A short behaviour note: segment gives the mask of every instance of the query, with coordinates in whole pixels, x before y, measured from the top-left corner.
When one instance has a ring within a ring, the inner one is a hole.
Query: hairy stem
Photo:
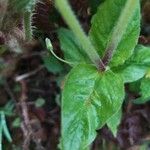
[[[67,0],[55,0],[55,3],[56,7],[59,11],[68,25],[75,35],[81,44],[84,50],[90,59],[95,65],[98,69],[103,70],[105,69],[105,67],[103,63],[95,49],[92,44],[89,38],[85,33],[81,27],[80,23],[79,22],[73,12]]]
[[[115,26],[113,31],[112,36],[108,44],[107,45],[103,59],[104,64],[107,65],[110,61],[113,56],[113,55],[119,44],[122,39],[123,36],[127,28],[128,24],[132,17],[137,6],[137,0],[127,0],[127,1],[123,10],[120,16],[116,26]]]
[[[32,14],[31,12],[25,12],[24,15],[24,28],[26,40],[28,40],[28,41],[32,39],[32,27],[31,22],[32,24],[32,18],[31,20],[32,16],[31,18]]]

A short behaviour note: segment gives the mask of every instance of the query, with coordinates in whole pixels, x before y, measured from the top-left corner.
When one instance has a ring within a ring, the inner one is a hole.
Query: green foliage
[[[52,55],[60,61],[67,64],[72,65],[72,63],[62,59],[56,55],[53,49],[52,43],[51,43],[50,39],[46,38],[45,40],[47,49],[52,53]]]
[[[112,132],[114,136],[115,138],[117,134],[118,129],[117,131],[119,125],[121,121],[122,113],[120,108],[118,111],[119,112],[117,112],[107,121],[107,125]]]
[[[71,62],[75,65],[79,64],[80,63],[89,62],[91,61],[87,58],[85,53],[81,45],[73,33],[73,32],[67,29],[63,28],[62,28],[58,30],[59,40],[60,38],[61,49],[63,50],[64,56],[67,61]]]
[[[51,55],[52,56],[47,56],[43,57],[44,65],[47,69],[48,71],[54,73],[54,74],[61,73],[63,70],[64,69],[62,65],[55,57]]]
[[[133,82],[129,84],[129,90],[133,93],[138,93],[140,90],[140,86],[141,80],[137,80],[136,82]]]
[[[65,59],[70,62],[75,64],[66,79],[62,95],[62,102],[61,106],[62,114],[61,150],[84,150],[89,146],[96,136],[96,130],[107,124],[115,136],[117,132],[117,127],[119,124],[121,117],[121,108],[124,98],[125,93],[124,90],[124,83],[128,83],[136,81],[144,77],[149,68],[150,62],[149,47],[145,47],[140,45],[136,46],[139,37],[140,29],[140,4],[139,0],[105,0],[101,5],[92,20],[92,26],[88,37],[82,30],[80,25],[66,0],[55,0],[56,7],[59,11],[71,30],[61,29],[58,31],[61,47],[64,53]],[[47,46],[50,46],[47,40],[46,41]]]
[[[136,104],[143,104],[149,101],[150,101],[150,78],[149,74],[150,76],[149,68],[148,70],[143,78],[137,81],[138,82],[132,82],[134,83],[130,84],[130,91],[135,92],[140,94],[140,97],[139,97],[135,99],[134,99],[133,103]]]
[[[130,59],[128,60],[132,63],[142,65],[149,67],[150,67],[150,47],[146,47],[141,45],[137,45],[135,49],[134,53]]]
[[[0,111],[0,150],[2,150],[2,138],[3,140],[2,136],[4,133],[4,135],[9,142],[12,142],[12,139],[8,129],[5,116],[5,112],[4,111]]]
[[[104,60],[110,62],[111,61],[109,65],[112,66],[117,66],[124,63],[124,61],[128,59],[131,55],[137,43],[138,37],[140,30],[140,11],[139,0],[128,1],[126,0],[116,0],[114,1],[110,0],[106,0],[99,8],[97,12],[92,19],[92,28],[91,26],[90,36],[91,40],[99,54],[99,55],[105,59],[104,57],[108,57],[110,60]],[[109,55],[114,57],[110,58],[109,58],[108,54]],[[134,3],[132,4],[129,3]]]
[[[141,97],[134,100],[134,103],[137,104],[143,104],[147,102],[148,101],[150,101],[150,78],[145,78],[147,77],[143,78],[141,81],[140,90]]]
[[[150,47],[145,47],[141,45],[137,45],[132,56],[125,62],[125,64],[116,68],[113,68],[115,72],[119,73],[123,78],[125,83],[133,82],[138,80],[142,78],[143,78],[143,77],[146,73],[150,66]]]
[[[18,117],[16,118],[15,119],[12,123],[13,128],[17,128],[21,126],[21,119]]]
[[[130,65],[126,64],[125,65],[118,67],[115,71],[123,77],[124,81],[124,83],[128,83],[136,81],[140,79],[145,75],[147,68],[148,67],[140,65],[132,64]]]
[[[38,107],[42,107],[45,103],[45,99],[41,98],[38,98],[35,102],[35,106]]]
[[[91,13],[94,14],[96,13],[97,9],[97,8],[100,4],[101,3],[105,0],[88,0],[88,1],[90,5]]]
[[[124,97],[124,88],[122,79],[120,77],[109,70],[104,73],[100,72],[97,72],[96,68],[89,65],[81,64],[72,69],[72,70],[69,74],[67,80],[66,80],[62,98],[62,149],[67,150],[71,149],[74,150],[81,150],[87,147],[94,139],[96,135],[95,130],[103,126],[106,122],[108,118],[118,111],[118,109],[121,105]]]
[[[69,6],[67,0],[55,0],[55,5],[61,14],[63,15],[66,22],[69,26],[72,31],[77,38],[77,39],[80,43],[86,54],[93,64],[98,68],[99,68],[99,64],[102,63],[100,58],[98,54],[95,50],[88,36],[86,35],[81,27],[81,26],[76,18],[76,17]]]
[[[3,136],[4,135],[9,142],[12,142],[12,139],[8,128],[6,120],[6,116],[13,116],[14,114],[13,109],[14,111],[14,105],[13,101],[9,101],[5,106],[0,108],[0,150],[2,150],[2,146]]]
[[[4,115],[10,116],[14,115],[13,111],[14,107],[14,105],[13,101],[9,101],[4,107],[0,108],[0,111],[2,111],[6,114]]]
[[[147,145],[144,145],[140,147],[140,150],[146,150],[147,149]]]

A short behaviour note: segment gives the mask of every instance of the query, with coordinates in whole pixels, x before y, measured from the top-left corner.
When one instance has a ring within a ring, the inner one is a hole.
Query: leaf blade
[[[12,139],[9,131],[7,125],[5,115],[3,111],[2,111],[1,115],[1,119],[2,123],[1,122],[2,126],[3,132],[7,140],[11,143],[12,141]]]
[[[89,34],[92,42],[99,53],[101,57],[105,55],[105,51],[106,49],[112,51],[110,50],[115,49],[115,52],[109,64],[111,66],[117,66],[124,63],[124,61],[130,57],[133,52],[134,48],[135,47],[137,43],[140,30],[140,10],[139,1],[134,0],[135,6],[133,4],[133,9],[135,9],[135,11],[132,16],[127,18],[128,20],[125,19],[121,22],[128,22],[127,27],[125,27],[121,37],[120,37],[119,32],[124,24],[117,29],[117,22],[119,19],[121,13],[125,6],[127,1],[125,0],[114,0],[116,1],[107,0],[100,6],[97,13],[92,19],[92,26]],[[108,44],[110,43],[110,40],[112,44]],[[129,3],[132,1],[128,1]],[[111,51],[108,55],[110,55]],[[120,39],[118,40],[119,37]]]
[[[144,76],[150,67],[150,47],[145,47],[141,45],[137,45],[132,56],[126,61],[124,65],[112,68],[115,73],[119,74],[123,77],[124,81],[124,83],[128,83],[136,81],[144,77]]]
[[[113,134],[115,138],[117,135],[117,130],[120,123],[122,114],[121,109],[119,109],[118,112],[117,112],[107,121],[107,125]]]
[[[87,56],[84,52],[83,48],[82,47],[73,33],[73,32],[67,29],[63,28],[62,28],[58,30],[58,34],[61,46],[61,48],[64,54],[65,60],[66,60],[75,64],[87,62],[91,62],[90,61],[87,57]]]
[[[110,71],[103,73],[98,72],[93,66],[83,64],[77,66],[72,70],[67,79],[63,93],[62,100],[62,150],[79,150],[83,149],[89,145],[94,139],[96,135],[96,130],[104,125],[109,117],[111,117],[121,106],[124,95],[124,88],[122,79],[118,78],[119,77]],[[110,83],[112,83],[116,86],[110,86]]]
[[[150,100],[149,97],[150,99],[150,78],[143,78],[141,82],[141,88],[140,86],[141,90],[141,94],[142,102],[144,103]]]

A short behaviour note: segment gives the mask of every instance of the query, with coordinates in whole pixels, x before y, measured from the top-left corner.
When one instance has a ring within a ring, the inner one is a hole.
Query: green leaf
[[[12,123],[13,128],[19,128],[21,125],[21,119],[18,117],[16,118],[15,119]]]
[[[133,82],[129,84],[129,91],[131,91],[133,93],[139,93],[140,89],[141,80],[137,80],[136,82]]]
[[[45,99],[41,98],[38,98],[35,102],[35,106],[38,107],[42,107],[45,103]]]
[[[2,109],[4,112],[6,116],[13,116],[14,114],[14,112],[13,111],[15,106],[14,101],[11,100],[8,102],[7,103]]]
[[[106,122],[113,114],[117,112],[121,105],[124,97],[124,87],[122,79],[117,75],[110,71],[104,72],[99,72],[92,66],[84,64],[81,64],[73,68],[67,78],[62,96],[62,140],[61,142],[62,150],[81,150],[87,147],[94,139],[96,135],[96,131],[95,130],[103,126]]]
[[[142,65],[130,64],[132,65],[125,64],[125,65],[115,68],[113,71],[122,76],[122,77],[124,81],[124,83],[128,83],[136,81],[142,78],[145,74],[147,70],[147,67]]]
[[[1,113],[1,122],[3,123],[1,123],[3,131],[3,132],[5,136],[9,142],[12,142],[12,139],[9,131],[7,125],[5,115],[3,111]]]
[[[107,122],[107,124],[109,128],[112,132],[115,138],[117,134],[118,127],[120,123],[122,115],[121,109],[119,109],[119,111],[114,114]]]
[[[141,45],[137,45],[132,56],[126,61],[124,65],[114,68],[113,67],[113,71],[119,74],[123,77],[125,83],[133,82],[138,80],[144,77],[144,76],[148,70],[150,66],[150,47],[145,47]]]
[[[87,56],[84,51],[82,47],[73,33],[73,32],[67,29],[63,28],[62,28],[58,30],[59,40],[60,40],[61,48],[64,54],[65,60],[67,60],[69,62],[76,64],[78,64],[82,62],[90,62],[88,58],[87,60]]]
[[[144,103],[150,100],[150,78],[143,78],[141,81],[141,88],[140,86],[141,90],[141,93],[143,101],[142,102]],[[147,100],[146,101],[146,99],[147,99]],[[145,100],[145,101],[144,102],[144,100]]]
[[[149,101],[150,101],[150,77],[145,76],[144,78],[140,80],[140,85],[139,83],[140,89],[141,90],[139,90],[141,95],[142,96],[138,98],[133,101],[134,104],[143,104]]]
[[[149,149],[149,145],[148,147],[149,143],[150,142],[146,143],[146,142],[141,145],[139,150],[145,150]]]
[[[98,6],[105,0],[88,0],[88,1],[90,5],[91,13],[92,15],[96,13]]]
[[[150,67],[150,47],[146,47],[141,45],[137,45],[134,52],[133,56],[129,59],[129,63],[142,65]]]
[[[53,56],[45,56],[44,58],[43,56],[44,65],[47,69],[48,71],[54,73],[54,74],[61,73],[63,71],[63,67],[61,63]]]
[[[150,101],[150,97],[145,98],[141,97],[137,98],[132,101],[133,104],[140,105],[145,103],[149,101]]]
[[[132,0],[134,1],[128,0],[113,0],[115,1],[110,0],[106,0],[99,8],[96,14],[92,19],[92,26],[90,32],[90,36],[91,40],[101,57],[104,57],[106,50],[109,52],[108,55],[112,55],[111,54],[113,50],[113,56],[111,60],[109,65],[112,66],[117,66],[123,64],[132,54],[135,47],[137,43],[140,31],[140,11],[139,0]],[[130,3],[134,3],[131,6]]]
[[[89,38],[85,33],[82,28],[80,24],[72,10],[67,0],[55,0],[55,5],[56,7],[63,17],[66,23],[72,31],[76,37],[78,41],[82,46],[83,50],[84,48],[84,53],[86,53],[86,54],[91,61],[92,62],[93,62],[95,66],[99,69],[100,65],[103,66],[102,69],[104,68],[104,66],[101,59],[100,58],[94,47],[91,42]]]

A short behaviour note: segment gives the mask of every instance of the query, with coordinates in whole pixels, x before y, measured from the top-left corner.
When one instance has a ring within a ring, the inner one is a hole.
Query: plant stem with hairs
[[[25,12],[24,15],[24,27],[25,37],[27,41],[30,41],[32,38],[32,13],[30,12]]]
[[[113,55],[119,44],[122,39],[123,36],[127,28],[129,22],[132,17],[132,14],[133,16],[135,9],[136,11],[136,1],[138,0],[127,0],[126,4],[120,16],[116,26],[115,26],[110,40],[108,44],[107,45],[103,59],[104,64],[106,65],[110,62],[112,57],[113,57]]]
[[[85,52],[93,63],[94,63],[97,68],[98,69],[103,71],[104,69],[105,71],[105,66],[99,56],[91,42],[89,38],[85,33],[81,27],[81,26],[75,15],[72,10],[67,0],[55,0],[55,5],[56,7],[59,11],[68,25],[75,35],[81,44]]]

